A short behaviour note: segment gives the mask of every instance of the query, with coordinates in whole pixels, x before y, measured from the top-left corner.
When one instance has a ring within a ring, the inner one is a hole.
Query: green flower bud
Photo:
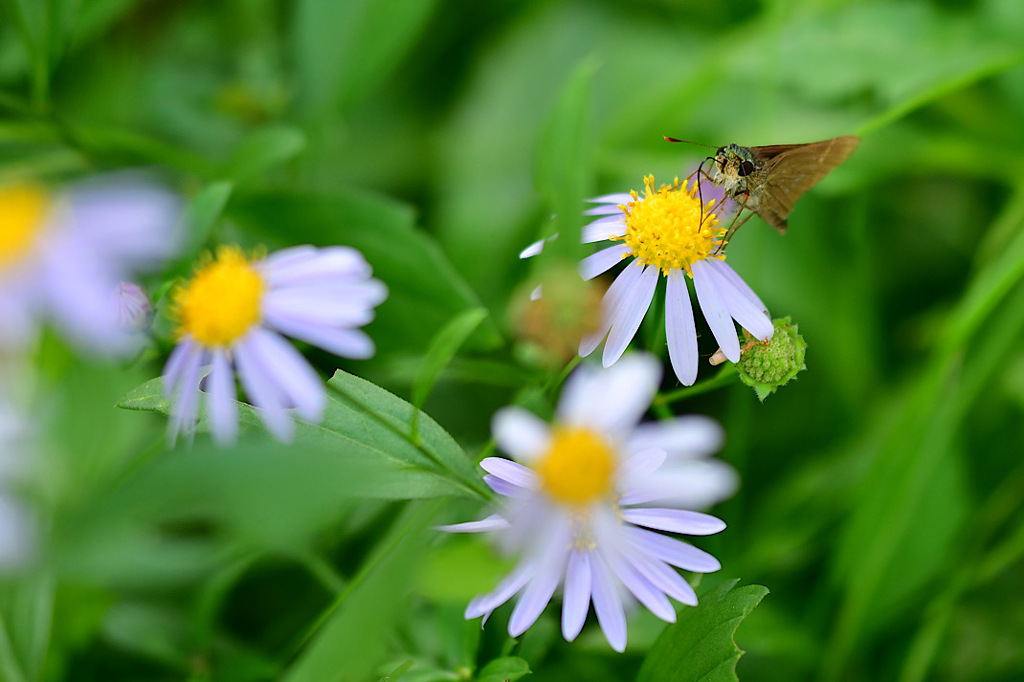
[[[754,388],[758,398],[762,401],[779,387],[785,385],[801,371],[806,369],[805,361],[806,343],[798,331],[797,325],[792,323],[790,317],[773,320],[775,331],[773,337],[765,344],[745,334],[745,341],[737,368],[739,376],[744,383]]]

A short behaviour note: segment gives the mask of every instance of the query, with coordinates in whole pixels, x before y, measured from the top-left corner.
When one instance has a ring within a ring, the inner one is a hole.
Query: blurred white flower
[[[0,569],[10,569],[24,564],[33,553],[35,542],[35,529],[26,510],[20,501],[12,496],[8,488],[11,480],[21,474],[25,466],[26,426],[23,416],[15,410],[0,395]]]
[[[38,185],[20,184],[0,187],[0,321],[0,348],[23,348],[33,341],[41,323],[49,319],[65,337],[83,351],[102,356],[122,355],[138,349],[141,339],[122,332],[116,307],[110,305],[110,296],[121,281],[142,270],[155,268],[176,250],[180,203],[171,193],[134,178],[113,176],[84,182],[54,194]]]
[[[635,335],[651,303],[660,275],[666,278],[665,321],[670,362],[680,383],[691,386],[696,380],[698,365],[697,335],[686,278],[692,279],[700,308],[725,357],[738,363],[741,351],[733,319],[747,329],[754,338],[764,341],[772,337],[773,327],[765,305],[731,267],[725,263],[724,232],[712,210],[714,200],[702,205],[694,184],[688,189],[678,181],[655,190],[653,176],[646,176],[644,196],[636,192],[612,194],[590,200],[599,205],[585,212],[600,217],[582,228],[582,243],[609,241],[616,243],[580,261],[580,272],[585,281],[598,276],[628,257],[634,259],[615,279],[602,300],[602,324],[598,331],[582,339],[578,354],[588,356],[605,340],[602,363],[607,368],[617,361]],[[543,249],[543,240],[526,248],[519,257],[534,256]]]
[[[260,260],[249,260],[238,247],[222,246],[214,257],[201,265],[191,279],[173,292],[173,315],[177,318],[179,340],[163,371],[165,392],[173,401],[169,426],[172,439],[182,432],[191,434],[198,417],[201,381],[204,375],[211,431],[217,442],[225,446],[236,441],[238,428],[235,375],[269,431],[281,441],[291,441],[295,426],[287,408],[294,407],[302,420],[320,422],[327,402],[324,383],[299,352],[281,336],[288,335],[343,357],[370,358],[375,350],[372,340],[358,328],[373,320],[375,307],[387,298],[387,288],[379,281],[371,278],[371,268],[360,253],[353,248],[301,246],[285,249]]]
[[[637,600],[661,619],[673,623],[677,614],[668,597],[692,606],[698,604],[693,588],[671,567],[700,572],[718,571],[720,564],[712,555],[657,531],[694,535],[714,534],[726,528],[720,519],[691,509],[706,507],[732,494],[738,481],[732,468],[708,456],[720,447],[723,437],[719,425],[709,418],[694,416],[638,425],[657,390],[662,370],[652,356],[633,354],[606,371],[581,366],[568,380],[559,403],[555,423],[550,426],[522,408],[506,407],[494,417],[493,434],[499,447],[518,462],[491,456],[480,463],[488,473],[484,480],[503,499],[500,512],[480,521],[440,527],[448,532],[494,532],[505,552],[520,557],[517,567],[490,593],[473,598],[465,612],[466,619],[485,617],[522,590],[507,627],[511,637],[519,636],[535,622],[559,586],[563,584],[562,633],[571,642],[583,628],[591,602],[607,641],[616,651],[623,651],[627,640],[625,606]]]

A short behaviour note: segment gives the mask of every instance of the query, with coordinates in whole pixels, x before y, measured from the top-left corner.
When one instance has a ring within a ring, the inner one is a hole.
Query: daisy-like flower
[[[34,341],[40,322],[50,319],[65,337],[82,350],[101,356],[122,355],[136,350],[143,339],[123,333],[116,307],[111,305],[111,296],[120,282],[139,270],[151,269],[175,251],[178,242],[175,228],[180,214],[179,201],[169,192],[135,179],[110,177],[83,183],[56,195],[35,184],[17,184],[0,187],[0,321],[0,347],[20,349]]]
[[[602,324],[598,331],[582,339],[578,354],[588,356],[605,340],[601,363],[607,368],[619,359],[634,336],[649,307],[661,274],[666,278],[665,321],[670,362],[679,381],[686,386],[695,383],[698,366],[697,334],[686,279],[692,280],[700,308],[723,354],[732,362],[740,361],[740,347],[733,319],[761,342],[771,338],[774,329],[763,302],[725,261],[724,228],[719,226],[711,200],[701,207],[695,180],[688,189],[676,179],[673,184],[655,189],[653,176],[646,176],[644,196],[636,192],[612,194],[590,200],[598,205],[585,213],[600,217],[582,228],[583,243],[611,241],[615,244],[581,260],[580,273],[585,280],[595,278],[628,257],[634,259],[613,281],[602,301]],[[542,241],[524,249],[521,258],[539,253]]]
[[[287,335],[341,356],[359,359],[371,357],[376,350],[370,338],[358,328],[373,320],[374,308],[387,297],[386,286],[371,277],[371,268],[360,253],[353,248],[300,246],[281,250],[264,259],[248,259],[239,247],[221,246],[213,257],[199,267],[192,278],[173,292],[173,314],[177,319],[179,341],[162,372],[166,395],[173,400],[169,428],[172,439],[182,432],[191,433],[198,417],[201,381],[204,377],[210,426],[215,440],[223,446],[235,442],[239,425],[234,375],[269,431],[280,441],[291,441],[295,425],[287,409],[294,407],[302,420],[320,422],[326,405],[326,390],[318,374],[282,335]]]
[[[674,622],[677,615],[669,597],[685,604],[698,604],[693,588],[671,567],[700,572],[718,571],[720,564],[712,555],[658,531],[691,535],[709,535],[725,529],[724,521],[692,509],[705,507],[729,496],[736,487],[736,476],[730,466],[707,457],[722,444],[721,428],[710,418],[692,416],[637,426],[657,390],[662,370],[652,356],[633,354],[606,371],[581,366],[568,380],[558,406],[556,423],[550,426],[522,408],[508,407],[496,413],[492,431],[499,447],[518,461],[494,457],[482,460],[486,483],[503,499],[500,512],[480,521],[440,527],[448,532],[494,532],[506,552],[520,557],[517,566],[490,593],[473,598],[465,612],[466,619],[485,617],[521,591],[507,627],[511,637],[519,636],[535,622],[560,585],[564,585],[561,622],[564,639],[572,641],[583,628],[591,602],[608,643],[618,652],[626,648],[626,606],[637,600],[663,621]]]

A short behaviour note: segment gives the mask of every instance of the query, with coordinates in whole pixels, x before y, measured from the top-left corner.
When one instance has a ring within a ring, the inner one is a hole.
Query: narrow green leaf
[[[743,653],[735,643],[734,632],[770,590],[760,585],[735,586],[738,581],[732,579],[701,596],[697,608],[683,607],[675,623],[667,627],[646,657],[637,678],[639,682],[734,682],[738,679],[735,673],[735,665]]]
[[[474,679],[478,682],[510,682],[521,678],[531,672],[527,661],[517,657],[505,657],[492,660],[482,668]]]
[[[348,0],[342,3],[331,0],[303,0],[295,4],[294,32],[295,58],[302,96],[300,107],[307,115],[316,115],[339,107],[343,109],[355,102],[382,82],[412,45],[433,10],[436,0]]]
[[[323,682],[364,679],[374,670],[384,656],[388,634],[402,617],[402,607],[410,590],[411,578],[428,536],[427,527],[435,511],[434,506],[411,505],[377,546],[377,550],[365,563],[346,591],[328,611],[315,629],[312,641],[301,653],[282,679],[286,682]]]
[[[185,210],[187,231],[186,243],[182,251],[184,257],[192,260],[207,241],[214,226],[221,215],[230,197],[234,187],[233,183],[229,181],[221,181],[209,184],[190,200]]]
[[[237,147],[228,163],[226,173],[230,177],[240,182],[254,179],[297,156],[306,147],[306,136],[295,127],[279,125],[267,127],[256,131],[245,138]]]
[[[448,364],[469,336],[489,314],[484,308],[473,308],[460,313],[441,329],[434,337],[425,355],[413,387],[413,404],[417,411],[414,413],[410,430],[414,441],[418,441],[418,421],[421,408],[434,385],[440,373]]]
[[[368,476],[374,476],[375,485],[362,487],[357,493],[367,497],[390,499],[412,499],[456,494],[489,497],[489,493],[474,469],[470,459],[448,433],[425,414],[420,422],[420,443],[411,442],[410,427],[415,407],[371,383],[339,370],[328,383],[328,402],[324,420],[319,426],[298,421],[295,445],[342,458]],[[167,415],[171,404],[164,398],[162,380],[154,379],[129,392],[117,405],[123,409],[152,411]],[[253,407],[241,402],[238,409],[244,429],[263,430]],[[204,418],[198,427],[204,431],[206,424]]]
[[[582,60],[576,67],[563,90],[543,134],[538,154],[537,173],[537,185],[544,197],[548,208],[555,216],[555,230],[563,237],[547,245],[546,254],[560,254],[562,259],[574,262],[580,256],[579,234],[583,221],[584,199],[591,186],[592,160],[594,141],[592,118],[592,83],[598,60],[591,56]]]

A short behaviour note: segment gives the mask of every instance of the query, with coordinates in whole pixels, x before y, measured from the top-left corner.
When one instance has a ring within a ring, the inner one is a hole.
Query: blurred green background
[[[325,437],[302,430],[297,447],[271,446],[255,427],[235,450],[165,448],[163,417],[113,408],[122,397],[159,373],[170,339],[128,367],[89,365],[49,336],[31,360],[29,404],[39,438],[24,495],[40,520],[36,561],[0,585],[0,677],[6,680],[373,680],[398,669],[406,680],[510,679],[523,658],[536,679],[632,680],[663,624],[644,614],[632,622],[627,654],[612,654],[592,622],[574,645],[561,641],[554,607],[516,644],[505,636],[506,606],[484,630],[460,617],[468,597],[490,588],[502,569],[483,542],[437,536],[430,524],[475,519],[484,497],[465,472],[487,443],[491,414],[511,400],[550,412],[557,373],[518,351],[508,316],[511,298],[535,268],[516,254],[540,235],[579,228],[582,198],[687,174],[705,151],[661,141],[666,134],[715,145],[806,142],[849,133],[864,137],[853,157],[799,201],[784,237],[753,219],[730,245],[729,260],[777,316],[791,315],[809,344],[806,373],[762,403],[740,382],[673,401],[674,412],[713,414],[729,434],[724,454],[744,481],[737,496],[714,510],[730,528],[699,543],[724,564],[705,586],[734,578],[772,590],[739,630],[739,677],[748,680],[1018,680],[1024,676],[1024,245],[1024,6],[1019,0],[849,2],[818,0],[515,2],[508,0],[5,0],[0,5],[0,180],[31,176],[57,182],[112,168],[150,166],[189,198],[189,251],[146,285],[158,296],[213,244],[350,244],[362,249],[392,293],[369,329],[380,349],[373,361],[340,365],[425,409],[456,441],[423,418],[422,445],[379,423],[380,453],[399,452],[394,468],[358,467],[375,458],[339,428]],[[346,380],[333,386],[333,399],[369,412],[401,403]],[[664,354],[651,319],[635,342]],[[160,410],[159,399],[143,388],[124,404]],[[574,259],[583,252],[563,238],[553,258]],[[309,351],[326,377],[338,359]]]

